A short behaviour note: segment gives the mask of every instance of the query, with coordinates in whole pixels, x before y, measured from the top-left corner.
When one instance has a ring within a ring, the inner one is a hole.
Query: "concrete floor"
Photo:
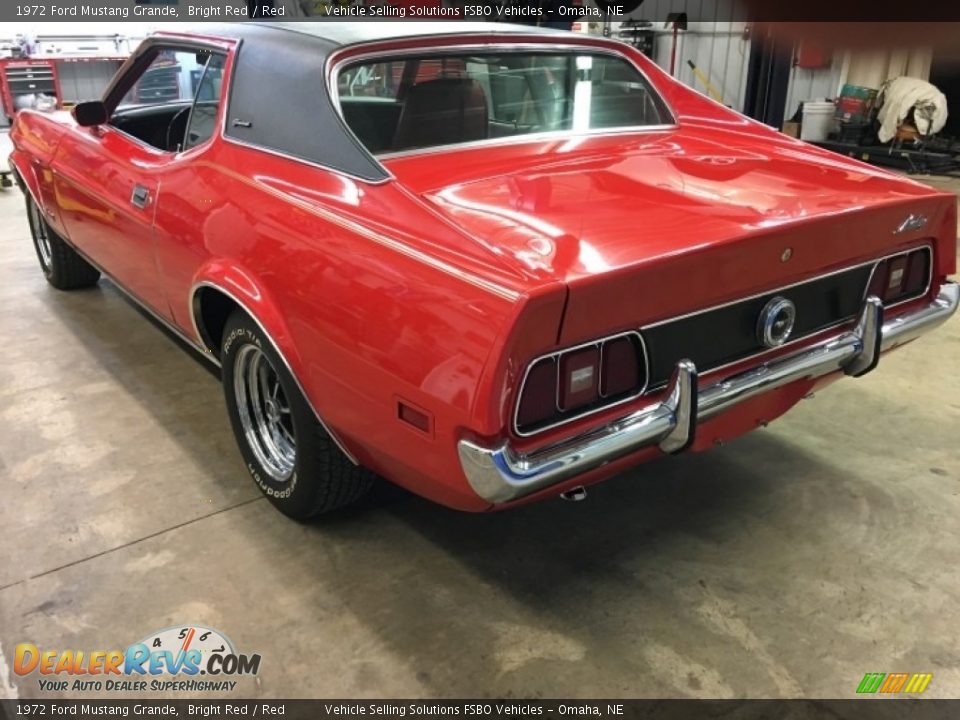
[[[960,319],[885,359],[877,372],[861,380],[838,383],[773,425],[712,452],[657,461],[593,489],[586,503],[547,502],[517,511],[483,516],[460,514],[386,487],[363,509],[303,527],[280,516],[255,490],[234,447],[216,376],[134,308],[107,281],[91,291],[63,293],[47,287],[36,264],[19,191],[0,192],[0,427],[0,696],[40,697],[35,676],[17,678],[11,668],[14,645],[28,640],[46,648],[95,650],[126,647],[157,628],[198,622],[223,630],[243,652],[262,653],[261,675],[241,681],[234,697],[474,696],[613,697],[851,697],[865,671],[934,672],[927,696],[960,695],[960,451]]]

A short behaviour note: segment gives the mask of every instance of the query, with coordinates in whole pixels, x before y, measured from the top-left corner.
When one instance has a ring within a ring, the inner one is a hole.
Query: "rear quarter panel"
[[[417,493],[460,509],[481,510],[487,506],[466,486],[456,454],[456,443],[467,429],[485,435],[500,434],[506,393],[496,379],[504,374],[505,348],[547,344],[555,341],[565,295],[562,287],[525,293],[483,258],[455,252],[456,238],[441,242],[453,229],[414,203],[394,184],[372,185],[220,140],[213,149],[172,169],[163,180],[157,206],[158,257],[176,323],[192,332],[191,293],[198,283],[210,282],[238,297],[257,317],[283,352],[318,412],[361,463]],[[432,427],[426,434],[398,420],[398,402],[402,400],[430,414]],[[538,322],[519,334],[516,321],[527,309]]]

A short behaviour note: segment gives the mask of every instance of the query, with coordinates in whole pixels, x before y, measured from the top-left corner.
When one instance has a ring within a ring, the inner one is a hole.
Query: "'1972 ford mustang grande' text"
[[[452,508],[480,511],[574,490],[664,453],[702,450],[775,419],[821,384],[873,371],[883,353],[925,333],[955,312],[956,198],[779,134],[684,87],[630,47],[609,40],[505,25],[319,24],[215,26],[156,34],[141,45],[99,99],[60,113],[20,112],[12,130],[12,167],[25,196],[37,256],[50,285],[64,290],[93,285],[102,273],[221,368],[226,407],[250,476],[281,511],[301,519],[357,500],[377,474]]]

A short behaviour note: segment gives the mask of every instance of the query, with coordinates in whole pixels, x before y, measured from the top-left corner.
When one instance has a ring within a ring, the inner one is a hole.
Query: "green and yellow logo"
[[[888,694],[920,694],[924,692],[933,677],[933,673],[866,673],[856,691],[859,694],[873,694],[877,693]]]

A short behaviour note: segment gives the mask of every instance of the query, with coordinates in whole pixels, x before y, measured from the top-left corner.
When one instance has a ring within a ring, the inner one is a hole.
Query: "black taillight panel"
[[[642,337],[636,332],[628,332],[580,345],[539,358],[531,363],[522,382],[515,417],[515,431],[521,435],[530,435],[642,395],[647,383],[647,359]]]

